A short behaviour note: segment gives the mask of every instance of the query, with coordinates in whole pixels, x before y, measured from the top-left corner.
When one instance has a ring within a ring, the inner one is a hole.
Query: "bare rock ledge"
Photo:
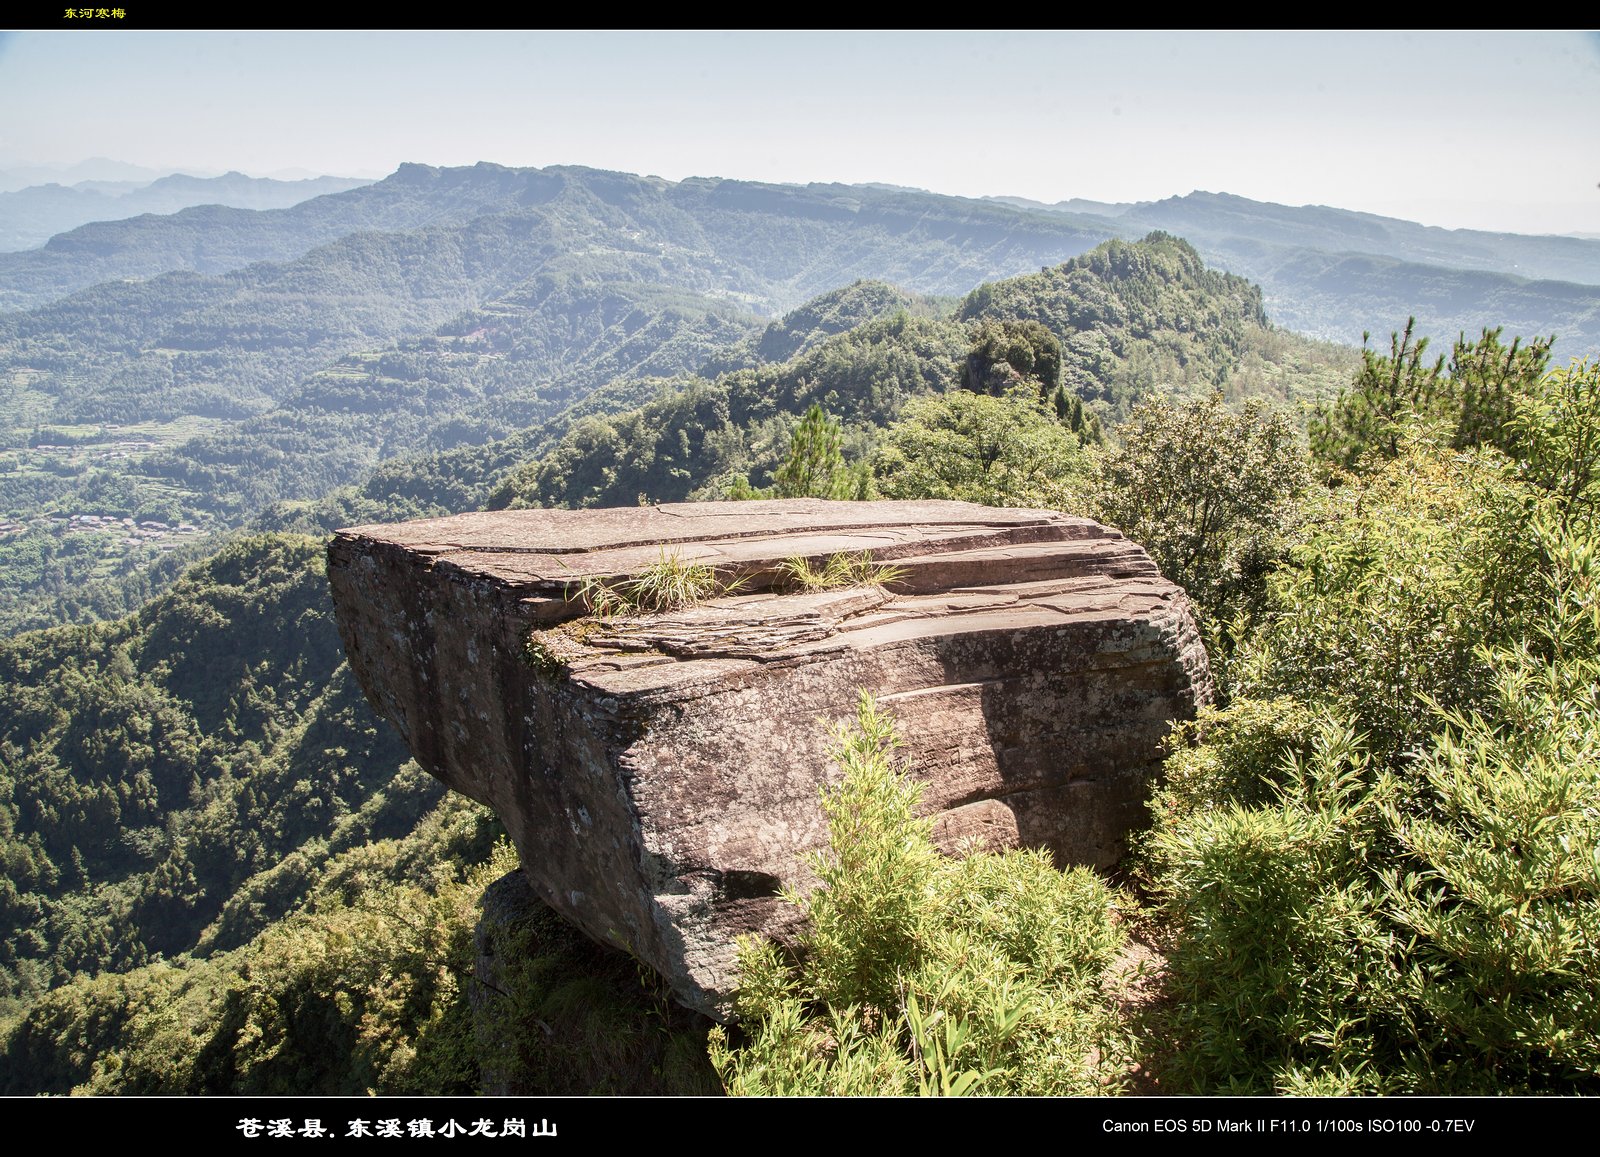
[[[659,971],[688,1006],[726,1017],[735,988],[735,935],[752,930],[783,936],[793,913],[776,895],[781,884],[810,885],[802,855],[826,844],[818,788],[837,777],[827,724],[849,720],[863,688],[894,712],[944,848],[1046,846],[1062,861],[1108,867],[1144,819],[1144,805],[1170,720],[1188,717],[1212,695],[1209,668],[1184,592],[1161,577],[1143,549],[1109,527],[1050,511],[994,509],[960,502],[829,502],[811,499],[590,510],[494,512],[340,530],[329,547],[329,571],[344,648],[371,703],[399,729],[420,764],[451,787],[494,808],[512,836],[530,881],[547,902],[597,939],[623,946]],[[584,577],[636,575],[668,551],[748,582],[742,593],[684,611],[552,631],[584,612],[569,595]],[[874,587],[783,594],[778,562],[864,551],[907,572],[888,592]]]

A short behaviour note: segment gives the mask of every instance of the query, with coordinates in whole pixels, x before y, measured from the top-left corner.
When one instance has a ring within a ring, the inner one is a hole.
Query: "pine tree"
[[[1451,395],[1459,413],[1453,444],[1458,450],[1477,445],[1493,445],[1516,457],[1517,450],[1513,443],[1512,422],[1518,399],[1533,394],[1547,372],[1553,338],[1533,338],[1525,347],[1519,336],[1507,348],[1499,343],[1503,328],[1485,329],[1477,343],[1469,343],[1463,333],[1456,342],[1449,368]]]
[[[1421,361],[1429,343],[1426,337],[1413,341],[1415,318],[1409,318],[1403,334],[1391,334],[1391,353],[1385,358],[1366,345],[1371,335],[1364,333],[1363,366],[1349,392],[1343,392],[1331,407],[1319,409],[1310,424],[1311,449],[1318,459],[1350,469],[1367,453],[1376,453],[1387,461],[1399,457],[1402,429],[1416,416],[1429,413],[1438,394],[1445,363],[1442,355],[1430,368],[1424,368]]]
[[[851,478],[845,468],[841,448],[841,429],[839,421],[830,417],[814,402],[793,434],[787,459],[775,475],[776,492],[779,498],[813,497],[836,499],[849,497]]]

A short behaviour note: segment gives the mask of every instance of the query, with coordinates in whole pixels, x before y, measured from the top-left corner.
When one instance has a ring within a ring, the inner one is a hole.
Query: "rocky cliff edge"
[[[819,788],[836,779],[829,725],[850,719],[862,688],[893,711],[944,848],[1046,846],[1061,861],[1108,867],[1121,855],[1127,834],[1145,823],[1144,807],[1170,721],[1188,717],[1212,695],[1208,665],[1184,592],[1162,578],[1144,551],[1112,528],[1050,511],[997,509],[945,501],[853,503],[804,499],[592,510],[493,512],[339,530],[329,547],[329,571],[344,648],[371,703],[398,728],[425,769],[498,813],[516,845],[530,881],[545,900],[596,938],[623,947],[658,970],[690,1007],[725,1016],[736,986],[734,937],[749,930],[782,936],[792,913],[777,890],[812,883],[802,857],[826,843]],[[671,613],[590,617],[581,589],[646,574],[665,560],[708,567],[737,592]],[[862,554],[901,573],[887,585],[799,591],[785,562]]]

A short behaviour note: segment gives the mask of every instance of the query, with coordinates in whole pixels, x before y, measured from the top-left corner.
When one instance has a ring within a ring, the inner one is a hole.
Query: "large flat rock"
[[[735,935],[752,930],[781,935],[793,913],[776,895],[781,884],[810,885],[803,855],[826,844],[818,789],[837,778],[828,726],[851,719],[861,688],[892,708],[945,848],[1046,846],[1060,861],[1109,867],[1138,826],[1170,721],[1191,716],[1212,694],[1207,663],[1184,592],[1162,578],[1143,550],[1109,527],[1049,511],[996,509],[955,502],[830,502],[807,499],[595,510],[493,512],[340,530],[329,547],[329,571],[345,650],[369,698],[431,773],[500,814],[540,895],[596,938],[624,947],[660,971],[688,1005],[723,1016],[734,991]],[[714,568],[723,581],[744,580],[740,593],[672,613],[586,620],[581,583],[637,575],[666,554]],[[891,586],[791,592],[777,564],[863,551],[904,571]]]

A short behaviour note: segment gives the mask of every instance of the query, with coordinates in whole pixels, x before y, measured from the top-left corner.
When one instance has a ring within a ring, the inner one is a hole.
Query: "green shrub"
[[[1389,1002],[1393,981],[1385,964],[1394,948],[1373,890],[1367,855],[1378,835],[1382,808],[1362,776],[1369,768],[1354,732],[1326,723],[1305,760],[1291,758],[1269,803],[1182,812],[1155,831],[1150,848],[1163,890],[1161,914],[1170,931],[1164,1027],[1178,1049],[1161,1074],[1167,1091],[1269,1093],[1280,1090],[1287,1071],[1335,1072],[1371,1078],[1376,1057],[1372,1019]],[[1387,1091],[1361,1084],[1360,1091]]]
[[[871,460],[879,493],[890,499],[952,499],[990,505],[1075,510],[1083,508],[1089,461],[1076,438],[1040,400],[1033,384],[1022,384],[997,398],[962,390],[910,400]]]
[[[1152,809],[1167,822],[1230,804],[1251,805],[1267,802],[1282,779],[1286,756],[1310,753],[1315,731],[1315,716],[1305,705],[1286,697],[1268,700],[1241,699],[1225,709],[1203,708],[1196,719],[1176,724],[1167,741],[1163,783],[1152,800]]]
[[[1325,713],[1307,754],[1285,744],[1266,798],[1213,807],[1168,807],[1149,843],[1171,937],[1166,1025],[1179,1046],[1166,1074],[1171,1087],[1230,1092],[1595,1093],[1600,1087],[1600,777],[1600,567],[1592,544],[1538,518],[1531,527],[1550,566],[1542,594],[1549,615],[1520,642],[1477,650],[1489,689],[1472,708],[1428,701],[1424,744],[1400,753]],[[1266,706],[1237,707],[1202,747],[1177,756],[1178,767],[1203,795],[1258,750]]]
[[[1085,868],[1059,873],[1042,852],[979,853],[960,861],[941,858],[930,840],[931,821],[916,816],[921,787],[895,764],[893,721],[863,694],[855,728],[838,735],[843,782],[824,795],[831,850],[811,860],[821,884],[807,897],[789,896],[809,917],[794,958],[769,942],[747,941],[740,946],[741,992],[737,1008],[745,1040],[736,1047],[722,1029],[712,1031],[712,1060],[729,1092],[748,1095],[1093,1094],[1115,1091],[1127,1070],[1130,1047],[1102,980],[1125,940],[1114,920],[1115,896]]]
[[[1283,697],[1324,706],[1339,717],[1358,717],[1375,754],[1387,761],[1426,740],[1434,718],[1430,704],[1469,708],[1485,705],[1492,684],[1479,648],[1518,637],[1543,609],[1525,596],[1537,552],[1530,550],[1525,495],[1509,476],[1509,463],[1497,453],[1452,454],[1426,442],[1407,441],[1396,459],[1310,504],[1300,542],[1269,584],[1269,597],[1258,629],[1243,643],[1232,667],[1236,694],[1259,699]]]
[[[1300,435],[1287,414],[1253,400],[1231,407],[1220,392],[1185,400],[1151,397],[1140,402],[1117,430],[1117,446],[1102,456],[1092,514],[1144,546],[1165,576],[1182,587],[1193,601],[1213,652],[1224,639],[1222,625],[1257,612],[1265,593],[1266,577],[1286,548],[1286,537],[1299,521],[1298,503],[1310,479]]]

